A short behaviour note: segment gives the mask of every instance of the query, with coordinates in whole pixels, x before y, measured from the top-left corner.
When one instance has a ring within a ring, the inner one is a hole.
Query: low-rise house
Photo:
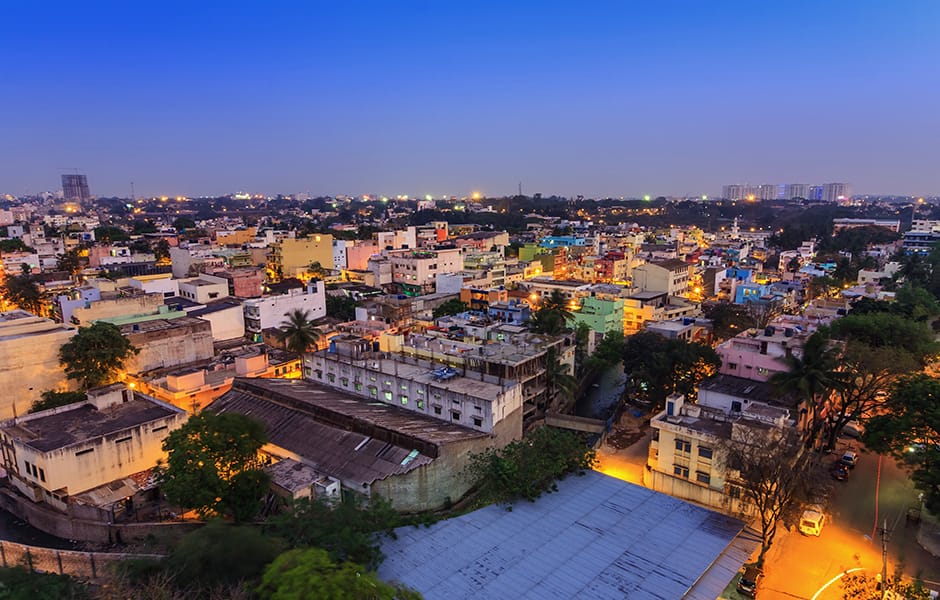
[[[69,511],[69,504],[83,494],[98,498],[98,509],[124,499],[130,486],[122,481],[154,467],[159,459],[166,457],[161,444],[168,434],[183,425],[187,418],[185,411],[136,392],[119,383],[88,390],[86,401],[43,411],[9,420],[0,425],[0,448],[4,467],[14,488],[33,502],[41,502],[61,511]],[[121,482],[111,487],[121,492],[119,496],[106,493],[90,493],[115,482]]]

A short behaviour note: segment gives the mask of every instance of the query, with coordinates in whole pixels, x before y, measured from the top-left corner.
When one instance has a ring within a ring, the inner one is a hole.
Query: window
[[[482,413],[482,407],[478,406],[474,406],[474,409],[476,413]]]
[[[392,381],[390,380],[385,380],[385,384],[386,386],[390,386],[392,385]]]
[[[731,412],[741,413],[742,409],[742,403],[739,401],[732,401],[731,404]]]
[[[451,411],[452,420],[459,421],[461,417],[461,413],[458,411]]]
[[[477,417],[473,417],[473,422],[474,426],[479,427],[483,426],[482,425],[482,418]]]
[[[703,446],[699,446],[698,451],[699,457],[707,459],[711,459],[713,456],[713,451],[711,448]]]
[[[348,377],[342,377],[341,379],[341,383],[344,387],[348,387],[349,381]]]
[[[697,482],[702,483],[708,485],[710,484],[710,474],[702,471],[696,471],[696,478]]]
[[[400,387],[401,387],[401,390],[406,391],[407,391],[408,387],[408,385],[403,383]]]
[[[674,475],[687,479],[689,475],[689,471],[688,467],[678,465],[674,465]]]
[[[417,408],[420,409],[424,409],[424,401],[422,400],[418,400],[417,403]]]
[[[678,439],[678,437],[675,441],[675,448],[677,452],[684,453],[690,453],[691,449],[691,445],[690,441],[686,440]]]
[[[115,444],[131,441],[132,440],[132,436],[125,436],[127,437],[120,438],[115,440]]]
[[[733,499],[738,499],[741,495],[741,491],[739,487],[732,485],[728,485],[728,496]]]
[[[404,395],[400,395],[399,398],[402,405],[407,405],[408,403],[408,397]]]
[[[32,472],[31,463],[28,461],[24,461],[25,465],[25,470],[27,474],[31,474]]]
[[[737,368],[737,364],[735,363],[730,363],[729,361],[728,365],[729,369],[734,370],[738,369]]]
[[[417,392],[420,395],[424,395],[424,390],[420,389],[418,389]]]
[[[434,414],[439,415],[441,415],[442,411],[442,408],[439,406],[433,406]]]
[[[335,381],[335,374],[331,373],[328,373],[327,376],[328,380],[330,383],[334,383]]]
[[[45,482],[46,480],[44,470],[41,468],[39,468],[39,477],[42,482]]]
[[[156,427],[151,430],[154,433],[159,432],[168,429],[168,426],[165,425],[163,426]]]
[[[393,397],[393,393],[390,391],[386,391],[385,390],[384,395],[386,401],[392,401]]]
[[[377,388],[374,386],[369,386],[369,390],[370,394],[373,398],[377,397]]]
[[[362,385],[361,383],[356,383],[355,386],[354,385],[356,391],[361,391],[363,386]]]
[[[82,450],[75,453],[75,456],[79,456],[87,454],[94,452],[94,448],[87,448],[89,449]]]

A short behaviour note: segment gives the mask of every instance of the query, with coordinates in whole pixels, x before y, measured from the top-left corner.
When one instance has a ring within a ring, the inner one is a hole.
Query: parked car
[[[864,433],[864,426],[856,420],[851,420],[844,425],[842,429],[842,434],[847,437],[859,439]]]
[[[747,566],[740,578],[736,586],[737,592],[751,598],[756,598],[757,591],[763,578],[763,572],[758,566]]]
[[[819,536],[826,520],[822,507],[818,505],[814,505],[807,508],[802,514],[799,527],[800,532],[805,535],[814,536]]]
[[[841,462],[841,460],[834,463],[831,472],[833,478],[840,481],[844,481],[848,479],[850,472],[848,466]]]
[[[841,458],[841,463],[845,465],[850,469],[854,469],[857,464],[858,460],[858,453],[853,450],[847,450]]]

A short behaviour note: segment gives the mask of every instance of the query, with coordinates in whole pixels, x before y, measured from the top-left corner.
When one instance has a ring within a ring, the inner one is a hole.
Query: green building
[[[573,318],[568,321],[573,328],[582,323],[586,324],[591,330],[601,334],[605,334],[616,331],[623,332],[624,304],[623,299],[605,300],[594,297],[586,297],[581,300],[581,306],[579,310],[573,311]]]

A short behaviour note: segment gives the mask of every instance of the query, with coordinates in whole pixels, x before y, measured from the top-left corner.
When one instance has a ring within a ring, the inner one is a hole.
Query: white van
[[[806,535],[815,536],[819,536],[824,525],[825,521],[825,515],[821,506],[815,505],[806,509],[802,514],[799,527],[800,532]]]

